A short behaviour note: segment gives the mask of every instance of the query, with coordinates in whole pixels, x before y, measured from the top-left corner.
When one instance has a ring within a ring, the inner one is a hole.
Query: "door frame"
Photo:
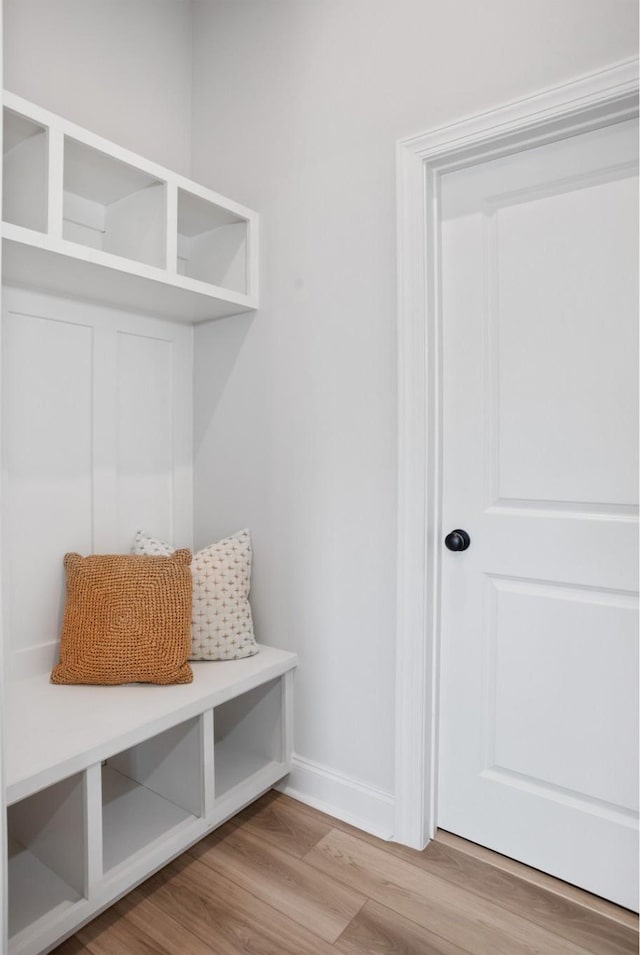
[[[439,179],[444,173],[638,116],[638,58],[630,59],[598,72],[507,105],[397,143],[398,317],[398,542],[397,575],[395,815],[394,840],[421,850],[436,833],[437,811],[441,541],[442,384]]]

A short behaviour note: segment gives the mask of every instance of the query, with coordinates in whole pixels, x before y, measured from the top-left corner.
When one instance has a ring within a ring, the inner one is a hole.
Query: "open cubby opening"
[[[83,778],[80,774],[64,780],[8,807],[8,827],[9,937],[12,938],[44,916],[58,915],[85,897],[85,800]]]
[[[194,279],[213,284],[228,290],[248,294],[247,269],[247,236],[248,224],[247,220],[217,205],[183,189],[178,189],[178,273]]]
[[[47,228],[48,187],[47,182],[48,150],[47,128],[11,110],[5,109],[3,113],[3,182],[2,221],[44,233]]]
[[[269,765],[283,761],[282,680],[275,679],[218,706],[214,710],[214,730],[215,798],[219,799]]]
[[[102,765],[103,843],[103,869],[106,874],[128,860],[137,853],[146,850],[159,840],[165,838],[178,827],[203,816],[202,742],[201,717],[195,717],[110,758]]]
[[[64,164],[63,239],[163,269],[166,265],[166,184],[144,171],[127,164],[78,141],[65,137]]]

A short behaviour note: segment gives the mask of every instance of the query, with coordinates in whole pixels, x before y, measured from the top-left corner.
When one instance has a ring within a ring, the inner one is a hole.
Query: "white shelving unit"
[[[258,307],[258,214],[171,171],[122,148],[12,94],[5,91],[3,129],[3,270],[6,282],[68,296],[70,288],[85,300],[181,322],[197,323],[252,310]]]
[[[8,688],[7,725],[21,730],[7,735],[6,766],[9,838],[9,952],[13,955],[40,955],[146,877],[260,795],[288,772],[291,755],[291,698],[295,655],[264,646],[257,655],[243,660],[193,664],[194,683],[175,687],[127,686],[118,687],[54,686],[41,674]]]
[[[48,674],[57,655],[64,582],[61,560],[66,550],[109,552],[128,550],[138,525],[188,541],[193,537],[193,329],[184,326],[257,308],[257,215],[252,211],[6,92],[3,116],[2,502],[4,706],[3,800],[7,818],[8,926],[0,945],[10,955],[43,955],[123,894],[261,794],[288,772],[291,758],[293,654],[263,646],[257,655],[243,660],[193,664],[194,682],[185,686],[52,686]]]

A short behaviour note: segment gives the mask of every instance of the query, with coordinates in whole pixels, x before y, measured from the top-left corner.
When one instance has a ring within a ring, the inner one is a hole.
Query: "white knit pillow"
[[[191,567],[193,579],[193,600],[191,660],[221,660],[236,659],[254,655],[259,651],[254,635],[249,597],[252,557],[252,552],[249,531],[245,529],[194,554]],[[132,550],[134,554],[152,556],[167,556],[173,553],[173,547],[138,530]]]

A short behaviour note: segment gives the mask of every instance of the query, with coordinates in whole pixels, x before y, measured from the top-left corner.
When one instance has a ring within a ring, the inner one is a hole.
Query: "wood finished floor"
[[[632,914],[443,832],[422,853],[382,841],[272,791],[141,885],[56,949],[57,955],[286,955],[588,955],[627,955],[638,952],[638,921]]]

